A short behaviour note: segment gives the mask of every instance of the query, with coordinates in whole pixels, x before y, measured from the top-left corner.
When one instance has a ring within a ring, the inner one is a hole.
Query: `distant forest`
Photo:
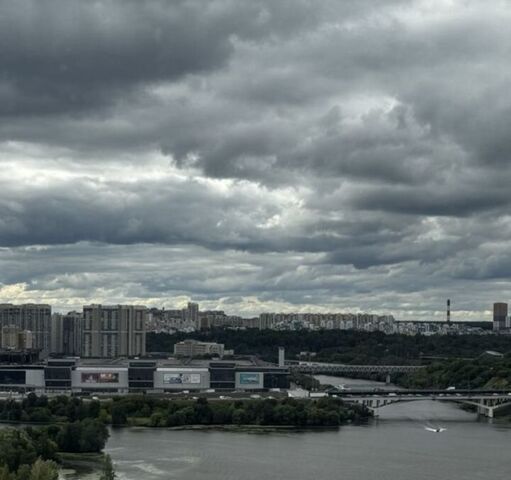
[[[301,351],[316,352],[314,360],[352,364],[415,364],[428,363],[423,357],[436,357],[474,358],[489,350],[511,355],[511,337],[494,335],[426,336],[421,335],[411,336],[398,334],[388,335],[378,332],[369,332],[332,330],[312,331],[304,330],[298,331],[250,330],[233,330],[220,328],[201,332],[169,334],[161,333],[148,333],[147,338],[147,351],[172,353],[175,343],[188,338],[223,343],[227,349],[234,349],[236,355],[258,355],[265,360],[277,361],[279,345],[285,347],[287,359],[297,359]]]
[[[400,376],[397,380],[400,385],[407,388],[438,388],[442,389],[451,386],[461,389],[492,388],[490,389],[507,389],[511,388],[511,355],[508,355],[504,358],[494,358],[490,356],[485,356],[472,360],[453,360],[435,363],[410,375],[406,375]]]

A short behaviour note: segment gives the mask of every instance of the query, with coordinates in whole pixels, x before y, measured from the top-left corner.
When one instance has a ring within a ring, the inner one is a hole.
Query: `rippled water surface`
[[[114,429],[107,448],[114,461],[120,480],[160,479],[257,480],[268,479],[319,480],[333,478],[347,480],[407,480],[411,479],[474,480],[478,479],[498,480],[511,478],[511,425],[501,422],[489,423],[453,405],[430,401],[394,405],[383,408],[380,417],[366,426],[345,426],[337,431],[269,433],[236,433],[212,431],[177,431],[146,429]],[[448,429],[440,434],[428,432],[426,426],[441,426]],[[332,383],[351,383],[350,379],[335,379]],[[323,377],[322,381],[334,380]]]

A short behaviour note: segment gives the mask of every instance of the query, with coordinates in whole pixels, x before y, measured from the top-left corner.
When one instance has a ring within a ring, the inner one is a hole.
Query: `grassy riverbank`
[[[334,429],[338,429],[339,425],[308,426],[282,425],[233,424],[225,425],[214,424],[206,425],[188,425],[168,427],[156,427],[163,428],[170,431],[213,431],[236,432],[266,433],[279,432],[285,432],[312,431],[316,430],[321,431]],[[125,427],[130,428],[156,428],[150,424],[150,419],[134,419]],[[345,424],[355,423],[366,424],[369,418],[368,416],[354,421],[347,421]]]

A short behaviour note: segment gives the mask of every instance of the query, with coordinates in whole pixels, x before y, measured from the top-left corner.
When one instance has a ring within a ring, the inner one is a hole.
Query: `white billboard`
[[[163,383],[166,384],[184,384],[182,385],[189,384],[187,385],[194,384],[201,384],[201,375],[197,373],[163,373]]]

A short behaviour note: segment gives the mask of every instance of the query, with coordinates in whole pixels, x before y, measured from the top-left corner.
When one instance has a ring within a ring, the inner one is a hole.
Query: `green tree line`
[[[58,480],[58,466],[54,459],[54,449],[55,445],[44,445],[39,436],[33,430],[10,428],[0,429],[0,480]]]
[[[204,399],[199,399],[196,404],[182,407],[172,403],[167,409],[156,409],[149,418],[152,426],[176,426],[192,424],[211,425],[251,425],[304,426],[337,426],[345,422],[367,418],[369,412],[357,406],[348,406],[339,400],[335,399],[324,398],[316,402],[287,399],[280,401],[270,399],[253,401],[241,401],[209,403]]]
[[[285,346],[287,359],[296,359],[301,351],[316,352],[315,360],[351,364],[421,364],[421,356],[440,356],[464,358],[476,357],[487,350],[495,350],[504,353],[511,353],[511,339],[506,336],[488,335],[445,335],[425,336],[421,335],[411,336],[398,334],[388,335],[381,332],[371,332],[331,330],[311,331],[307,330],[291,331],[257,330],[258,329],[238,330],[217,328],[211,330],[189,333],[179,332],[175,334],[151,333],[147,334],[147,351],[172,353],[174,344],[187,338],[223,343],[229,349],[234,349],[237,355],[259,355],[263,358],[272,361],[277,361],[277,347]]]
[[[115,401],[112,407],[116,414],[116,421],[126,423],[131,419],[144,418],[149,418],[148,425],[155,427],[171,427],[189,425],[254,425],[277,426],[337,426],[350,421],[356,421],[367,419],[370,415],[369,411],[363,406],[347,404],[338,399],[332,398],[322,398],[316,401],[300,400],[289,398],[281,400],[272,399],[220,401],[209,402],[203,397],[194,402],[184,401],[165,401],[155,400],[147,402],[140,398],[128,397]]]
[[[476,359],[467,360],[457,359],[431,364],[427,368],[399,378],[398,383],[403,386],[409,388],[433,388],[444,389],[450,386],[453,386],[459,389],[478,389],[482,388],[499,389],[507,389],[511,388],[511,355],[504,358],[492,358],[488,356],[483,356]]]
[[[60,396],[49,399],[31,394],[21,402],[10,400],[0,401],[0,420],[26,422],[27,421],[48,422],[52,424],[33,431],[39,432],[34,437],[47,451],[76,452],[101,452],[108,437],[107,423],[117,426],[143,423],[149,426],[219,425],[242,424],[265,425],[325,426],[335,426],[345,422],[363,419],[369,416],[368,410],[358,405],[347,404],[337,399],[322,399],[318,401],[286,399],[266,399],[208,401],[203,397],[196,400],[173,400],[143,395],[134,395],[118,397],[100,402],[96,400],[86,400],[74,397]]]
[[[75,453],[80,452],[101,452],[108,437],[108,433],[103,423],[90,419],[61,425],[57,425],[17,428],[8,427],[0,429],[0,480],[58,480],[58,465],[61,460],[61,452]],[[113,478],[113,467],[110,459],[105,457],[103,477],[109,480]]]

